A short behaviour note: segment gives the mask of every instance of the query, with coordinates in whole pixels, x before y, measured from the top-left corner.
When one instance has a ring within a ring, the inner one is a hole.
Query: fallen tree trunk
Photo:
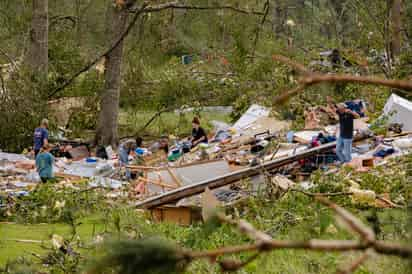
[[[234,183],[246,178],[252,177],[260,174],[264,171],[268,171],[276,169],[294,162],[323,152],[332,150],[336,145],[336,141],[313,148],[307,150],[288,157],[284,157],[267,162],[257,166],[247,168],[229,173],[225,175],[202,181],[198,183],[186,186],[158,195],[137,203],[137,207],[145,208],[149,209],[150,208],[156,207],[175,202],[183,198],[203,193],[206,188],[213,189]],[[366,137],[361,137],[356,140],[358,141],[366,139]]]

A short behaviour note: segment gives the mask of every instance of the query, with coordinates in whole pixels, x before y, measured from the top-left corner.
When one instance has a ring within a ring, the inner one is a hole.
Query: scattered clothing
[[[37,155],[35,162],[36,162],[37,173],[38,172],[42,182],[46,182],[48,180],[53,178],[53,168],[54,158],[51,153],[47,152],[42,152]]]
[[[379,157],[383,158],[394,153],[395,153],[395,149],[393,148],[384,148],[378,151],[373,154],[374,157]]]
[[[319,133],[317,137],[318,142],[320,142],[320,144],[324,144],[336,141],[336,137],[335,136],[327,135],[322,134],[324,133]]]
[[[365,117],[364,108],[364,103],[360,100],[356,100],[352,101],[346,101],[345,103],[349,109],[353,111],[358,113],[360,116],[361,117]]]

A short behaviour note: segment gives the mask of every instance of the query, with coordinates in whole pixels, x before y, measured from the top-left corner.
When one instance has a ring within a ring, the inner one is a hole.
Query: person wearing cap
[[[192,134],[190,140],[192,144],[192,147],[194,147],[198,145],[200,143],[208,143],[208,139],[205,131],[200,125],[200,121],[198,117],[194,117],[192,121]]]
[[[36,128],[34,132],[34,148],[35,158],[39,152],[42,148],[43,146],[48,144],[48,129],[49,123],[47,119],[43,119],[41,122],[41,123],[40,127]]]
[[[336,105],[337,109],[337,113],[339,117],[339,135],[337,139],[336,149],[336,153],[340,163],[344,163],[349,162],[353,159],[351,158],[353,138],[354,124],[354,119],[361,117],[358,113],[349,109],[344,103],[340,103]]]
[[[46,183],[48,180],[53,179],[53,168],[54,158],[50,152],[50,147],[48,143],[44,144],[40,151],[36,157],[35,162],[37,171],[43,183]]]

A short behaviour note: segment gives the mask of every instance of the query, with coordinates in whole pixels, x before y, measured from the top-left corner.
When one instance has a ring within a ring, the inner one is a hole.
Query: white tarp
[[[0,160],[5,160],[10,162],[25,161],[29,160],[28,158],[23,155],[19,154],[10,153],[0,152]]]
[[[258,120],[258,118],[263,117],[268,117],[270,113],[270,109],[264,107],[256,104],[254,104],[250,106],[250,107],[240,118],[233,126],[235,129],[240,130],[245,130]]]
[[[409,101],[395,94],[392,94],[385,105],[384,110],[384,114],[389,116],[388,123],[398,123],[403,124],[403,131],[412,131],[412,102]]]

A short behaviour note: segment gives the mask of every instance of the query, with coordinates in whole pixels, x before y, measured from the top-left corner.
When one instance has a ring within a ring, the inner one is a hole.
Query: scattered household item
[[[77,146],[79,147],[75,147],[69,150],[68,152],[74,161],[80,160],[88,157],[89,155],[89,151],[87,147],[85,146]]]
[[[240,130],[240,131],[245,130],[255,122],[258,118],[263,117],[268,117],[270,113],[270,109],[267,108],[256,104],[252,104],[249,108],[240,118],[233,126],[235,129]]]
[[[383,111],[384,115],[388,116],[388,123],[395,123],[402,124],[403,126],[402,130],[407,131],[412,131],[412,102],[395,94],[392,94],[389,98],[386,103]]]

